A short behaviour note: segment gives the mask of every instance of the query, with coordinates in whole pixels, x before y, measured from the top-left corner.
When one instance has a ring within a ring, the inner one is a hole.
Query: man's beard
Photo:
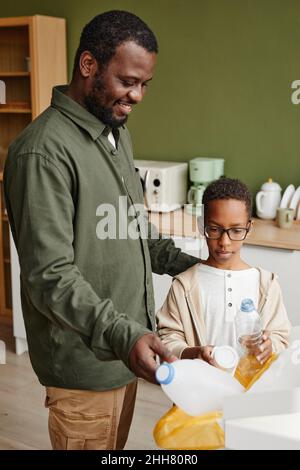
[[[113,116],[113,112],[112,108],[104,107],[98,100],[105,96],[106,88],[101,76],[102,75],[98,73],[95,77],[93,84],[91,93],[85,97],[84,102],[86,109],[92,114],[106,125],[112,128],[117,128],[123,125],[127,121],[128,115],[123,118],[117,119]]]

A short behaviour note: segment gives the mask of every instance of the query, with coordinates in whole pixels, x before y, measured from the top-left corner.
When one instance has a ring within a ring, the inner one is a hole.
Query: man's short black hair
[[[78,66],[81,54],[85,51],[91,52],[99,64],[104,65],[108,64],[111,59],[114,55],[118,46],[127,41],[133,41],[140,46],[144,48],[149,52],[158,53],[158,44],[155,35],[146,24],[137,16],[127,11],[113,10],[98,15],[91,20],[83,29],[81,34],[80,41],[74,60],[73,76]]]
[[[250,220],[252,213],[252,196],[250,191],[246,184],[241,181],[237,179],[232,179],[225,177],[221,177],[208,185],[204,192],[202,201],[204,205],[204,212],[206,213],[208,203],[213,200],[228,199],[235,199],[244,202]]]

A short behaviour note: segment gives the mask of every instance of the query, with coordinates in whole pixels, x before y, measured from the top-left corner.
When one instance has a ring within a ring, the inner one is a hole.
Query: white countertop
[[[280,415],[257,417],[229,420],[225,421],[225,437],[226,435],[225,445],[226,449],[245,450],[300,450],[300,413]]]

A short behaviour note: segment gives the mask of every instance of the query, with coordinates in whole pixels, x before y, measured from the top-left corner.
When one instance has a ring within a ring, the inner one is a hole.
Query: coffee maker
[[[202,211],[202,199],[204,191],[208,184],[217,179],[224,174],[224,158],[210,158],[198,157],[189,161],[189,178],[192,183],[187,194],[188,204],[186,207],[188,213],[197,215],[201,215]]]

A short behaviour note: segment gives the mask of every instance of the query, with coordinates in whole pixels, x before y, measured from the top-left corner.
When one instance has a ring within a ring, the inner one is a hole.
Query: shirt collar
[[[65,94],[67,90],[68,86],[66,85],[54,87],[52,93],[51,106],[57,109],[61,112],[68,117],[79,126],[88,132],[92,139],[95,141],[102,133],[105,134],[110,132],[110,128],[109,128],[77,102]]]

